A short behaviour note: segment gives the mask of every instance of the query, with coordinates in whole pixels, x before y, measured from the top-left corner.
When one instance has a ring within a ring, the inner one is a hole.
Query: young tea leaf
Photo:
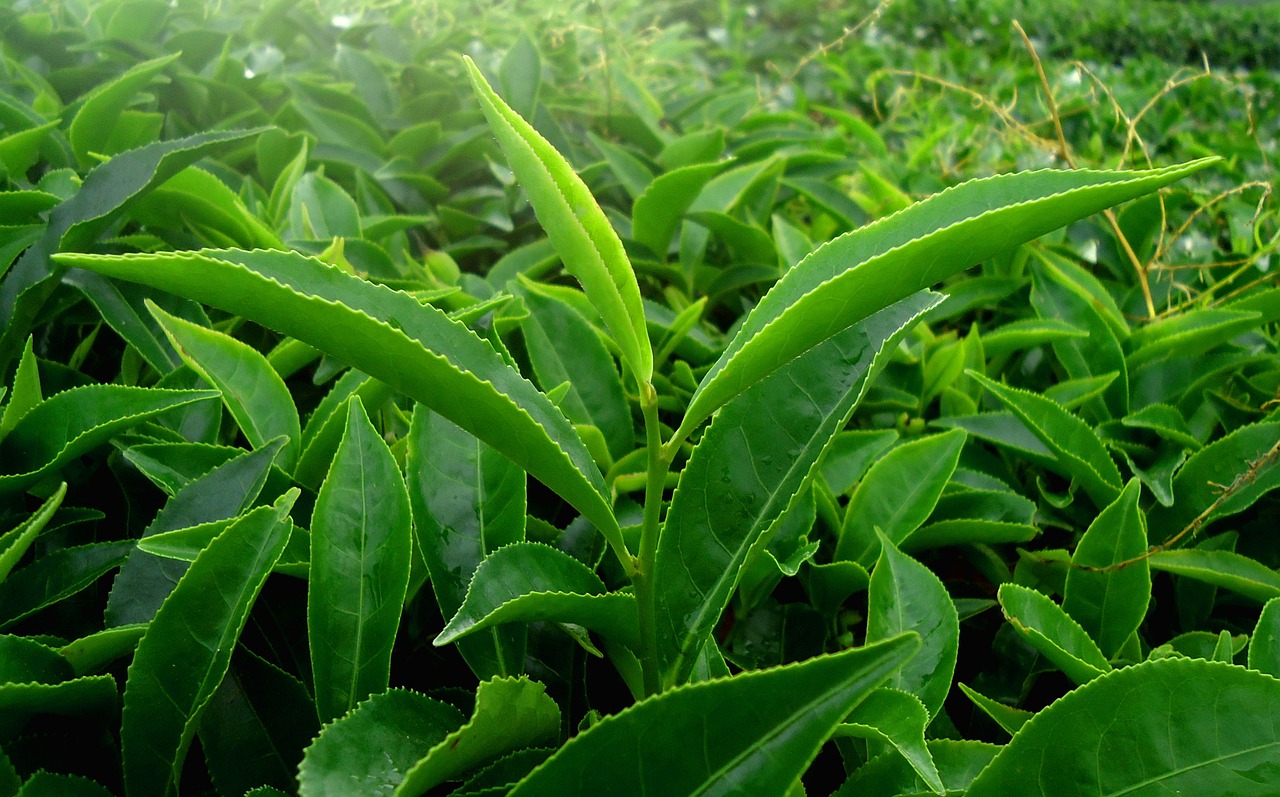
[[[1097,645],[1077,622],[1047,596],[1035,590],[1012,583],[1004,583],[998,589],[998,597],[1006,618],[1017,632],[1077,684],[1084,684],[1111,670],[1111,666]]]

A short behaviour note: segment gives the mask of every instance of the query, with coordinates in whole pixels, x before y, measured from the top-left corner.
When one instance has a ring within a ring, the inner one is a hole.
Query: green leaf
[[[26,343],[14,377],[12,394],[4,408],[3,415],[0,419],[0,438],[8,434],[20,419],[44,400],[40,382],[38,358],[34,355],[33,338],[29,337]]]
[[[134,651],[138,642],[146,631],[147,625],[137,624],[106,629],[73,641],[59,649],[58,653],[69,662],[77,676],[93,673],[112,661]]]
[[[348,398],[357,394],[368,411],[375,412],[396,392],[380,380],[372,379],[353,369],[349,369],[337,382],[312,413],[302,430],[302,452],[293,475],[298,483],[317,490],[326,475],[345,430],[346,414],[344,409]]]
[[[1115,501],[1122,489],[1122,480],[1118,469],[1096,433],[1081,420],[1050,399],[1025,391],[999,384],[979,374],[970,372],[971,376],[995,396],[1020,419],[1042,444],[1054,453],[1059,466],[1067,475],[1076,480],[1098,506],[1107,506]]]
[[[694,203],[704,186],[723,170],[729,161],[714,163],[701,163],[672,170],[653,179],[636,199],[632,209],[632,237],[662,259],[666,256],[684,215]]]
[[[1017,632],[1077,684],[1083,684],[1111,670],[1111,666],[1097,645],[1077,622],[1047,596],[1037,591],[1012,583],[1000,585],[997,595],[1006,618]]]
[[[560,730],[560,708],[547,694],[542,684],[521,677],[487,680],[478,685],[475,697],[475,706],[471,720],[435,745],[407,774],[395,793],[395,797],[417,797],[444,781],[454,780],[482,763],[514,750],[556,741]]]
[[[139,200],[132,208],[131,218],[159,233],[167,232],[174,237],[192,232],[198,233],[198,239],[211,245],[280,249],[285,246],[271,228],[248,210],[241,198],[216,176],[198,167],[192,166],[183,170]]]
[[[1073,263],[1036,249],[1031,262],[1032,285],[1031,304],[1042,319],[1063,321],[1074,329],[1087,332],[1087,337],[1061,337],[1051,341],[1054,353],[1070,376],[1077,379],[1113,373],[1118,376],[1106,386],[1101,402],[1091,402],[1090,407],[1097,410],[1098,417],[1122,417],[1128,412],[1129,402],[1128,371],[1119,336],[1125,331],[1117,326],[1124,324],[1123,318],[1106,312],[1096,294],[1105,294],[1093,277]]]
[[[845,722],[837,728],[836,735],[852,736],[886,742],[899,752],[934,793],[943,794],[944,786],[925,742],[925,730],[930,718],[929,713],[917,697],[908,693],[885,687],[874,691],[854,709]]]
[[[21,790],[16,793],[16,797],[114,797],[109,790],[96,782],[84,777],[72,775],[51,773],[43,770],[35,773],[24,783]]]
[[[441,614],[446,618],[454,616],[462,606],[474,573],[486,557],[504,546],[524,540],[526,509],[526,479],[524,473],[508,459],[447,420],[419,405],[415,409],[409,436],[406,470],[418,548],[422,553]],[[519,626],[493,627],[486,636],[458,640],[458,650],[480,678],[523,672],[525,656],[525,631]]]
[[[499,79],[504,94],[514,112],[525,118],[532,118],[536,108],[541,78],[541,59],[534,43],[526,33],[519,37],[503,58],[499,68]]]
[[[980,709],[1003,729],[1012,736],[1033,716],[1034,712],[1023,710],[992,699],[983,695],[972,689],[963,683],[958,683],[960,690]]]
[[[1110,206],[1156,190],[1216,162],[1213,158],[1142,172],[1073,171],[1012,174],[966,182],[825,244],[785,274],[749,315],[721,357],[703,379],[675,436],[682,439],[731,397],[827,337],[895,301],[1004,250]]]
[[[91,385],[67,390],[50,397],[25,414],[0,444],[0,494],[23,490],[61,469],[66,464],[102,444],[120,432],[142,421],[172,409],[218,397],[216,392],[133,387],[121,385]]]
[[[900,445],[881,457],[864,476],[851,497],[834,556],[835,560],[851,560],[869,567],[879,554],[878,528],[895,545],[899,544],[921,525],[933,511],[956,467],[967,436],[960,428]]]
[[[354,794],[393,794],[411,768],[430,750],[463,725],[465,718],[458,709],[448,704],[408,690],[394,689],[370,698],[343,717],[327,725],[306,750],[298,771],[299,797],[349,797]]]
[[[465,58],[472,85],[489,122],[533,208],[568,271],[578,279],[622,351],[624,361],[639,382],[648,382],[652,375],[652,356],[638,284],[621,242],[585,184],[553,146],[497,96],[470,58]]]
[[[521,542],[502,547],[487,557],[476,570],[461,607],[433,642],[438,647],[463,636],[501,623],[549,620],[577,625],[593,630],[633,648],[639,649],[639,633],[633,595],[623,593],[606,593],[605,585],[592,570],[568,554],[541,543]]]
[[[1183,357],[1198,355],[1261,325],[1261,314],[1255,311],[1224,308],[1195,308],[1150,323],[1135,331],[1126,342],[1127,360],[1130,369],[1170,353]]]
[[[1147,550],[1146,523],[1138,504],[1141,493],[1140,483],[1134,479],[1129,482],[1116,500],[1098,515],[1077,544],[1067,575],[1062,607],[1097,643],[1106,658],[1114,657],[1144,619],[1151,596],[1151,580],[1148,560],[1143,556]]]
[[[1249,557],[1226,550],[1181,549],[1160,551],[1147,558],[1152,569],[1171,573],[1227,589],[1259,603],[1265,603],[1280,595],[1280,573]]]
[[[865,795],[897,795],[914,797],[928,793],[928,785],[903,756],[891,751],[870,760],[857,770],[832,797],[861,797]],[[934,739],[927,742],[927,748],[938,770],[947,794],[962,794],[1002,748],[996,745],[981,742],[946,739]]]
[[[1248,667],[1280,678],[1280,597],[1268,600],[1261,611],[1249,644],[1248,657]]]
[[[1280,731],[1273,719],[1280,713],[1280,680],[1236,666],[1190,659],[1166,659],[1123,668],[1098,678],[1064,696],[1029,720],[973,783],[966,796],[1090,794],[1127,795],[1186,794],[1231,794],[1247,797],[1271,794],[1280,778]]]
[[[79,191],[52,211],[49,223],[42,237],[24,253],[0,285],[0,366],[6,366],[20,344],[27,336],[43,304],[56,287],[65,267],[49,260],[56,251],[82,249],[92,244],[135,200],[185,167],[226,145],[256,134],[259,130],[214,132],[172,141],[150,144],[117,156],[89,173]]]
[[[223,402],[253,448],[257,448],[282,435],[287,441],[280,455],[280,467],[292,472],[299,455],[301,428],[298,413],[288,388],[263,355],[251,347],[227,335],[173,316],[148,300],[147,307],[160,324],[171,343],[187,365],[220,392]]]
[[[658,648],[664,682],[669,686],[686,681],[698,654],[726,609],[751,551],[758,546],[811,479],[824,450],[848,420],[874,374],[883,366],[881,353],[891,350],[914,322],[940,299],[928,293],[909,298],[847,329],[760,382],[724,407],[702,438],[681,475],[659,541],[654,568]]]
[[[388,687],[391,655],[408,585],[412,550],[411,512],[408,492],[392,453],[356,398],[349,403],[347,428],[328,475],[317,496],[312,520],[309,580],[307,596],[307,626],[317,710],[323,722],[341,715],[370,695],[382,692]]]
[[[957,660],[959,641],[959,616],[943,582],[925,566],[897,550],[887,536],[881,534],[879,558],[870,576],[866,636],[868,643],[890,638],[907,631],[916,631],[921,636],[921,647],[914,657],[890,677],[889,685],[919,698],[931,718],[938,714],[949,692]]]
[[[202,711],[227,670],[235,643],[247,620],[249,611],[288,538],[287,525],[283,522],[298,493],[294,489],[273,506],[256,509],[231,526],[202,552],[155,615],[139,644],[128,673],[121,728],[125,784],[128,795],[176,794],[184,759]]]
[[[83,167],[93,163],[92,153],[110,154],[109,143],[126,107],[140,90],[148,84],[167,66],[179,57],[179,52],[137,64],[119,77],[96,88],[82,101],[70,124],[68,138],[77,159]]]
[[[1200,529],[1217,518],[1243,511],[1272,489],[1280,485],[1280,467],[1276,467],[1276,458],[1267,456],[1280,439],[1280,423],[1268,421],[1240,427],[1196,452],[1186,461],[1173,480],[1174,504],[1170,507],[1153,507],[1148,517],[1151,538],[1154,543],[1160,543],[1176,535],[1194,523]],[[1222,490],[1232,486],[1232,493],[1224,499]]]
[[[422,402],[506,455],[576,507],[604,534],[626,567],[631,562],[598,471],[571,425],[557,409],[504,361],[490,345],[434,307],[423,305],[408,295],[377,286],[297,254],[281,252],[239,252],[230,250],[214,252],[108,257],[81,255],[59,258],[105,274],[138,281],[235,312],[312,345]]]
[[[170,499],[143,532],[143,538],[166,532],[237,517],[254,503],[266,482],[273,460],[284,442],[283,437],[273,444],[240,455],[191,482]],[[149,622],[188,567],[186,563],[158,557],[139,551],[131,555],[115,579],[105,612],[107,625]]]
[[[92,272],[77,269],[69,272],[63,278],[64,282],[79,289],[94,306],[107,324],[131,345],[153,369],[162,374],[167,374],[182,365],[182,360],[169,342],[160,326],[146,309],[144,302],[148,300],[164,302],[171,312],[185,316],[192,321],[204,314],[196,303],[176,299],[143,286],[113,281]]]
[[[811,659],[802,663],[679,687],[649,698],[577,735],[513,790],[510,797],[613,795],[617,797],[722,793],[786,794],[842,719],[878,685],[911,656],[918,644],[911,634],[875,645]]]
[[[33,513],[24,521],[14,528],[0,535],[0,584],[2,584],[56,512],[66,495],[67,486],[64,481],[54,493]]]
[[[558,405],[573,423],[594,425],[604,434],[610,454],[615,460],[633,451],[635,440],[631,410],[613,359],[588,322],[568,305],[543,295],[533,289],[521,294],[530,315],[522,323],[528,355],[539,383],[548,390],[568,381],[570,391]]]
[[[134,547],[132,540],[126,540],[60,549],[40,556],[37,560],[13,572],[0,586],[0,629],[5,628],[92,585],[100,577],[126,561]]]

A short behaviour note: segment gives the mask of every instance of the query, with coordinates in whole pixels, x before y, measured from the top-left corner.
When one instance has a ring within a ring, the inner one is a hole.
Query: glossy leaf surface
[[[998,597],[1006,617],[1018,633],[1077,684],[1084,684],[1112,669],[1102,652],[1080,625],[1047,596],[1034,590],[1012,583],[1005,583],[998,589]]]

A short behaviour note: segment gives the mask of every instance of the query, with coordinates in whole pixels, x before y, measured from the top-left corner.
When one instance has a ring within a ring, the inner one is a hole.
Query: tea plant
[[[1266,274],[1276,235],[1262,138],[1237,142],[1227,163],[1182,138],[1160,143],[1185,163],[1141,169],[1026,170],[963,180],[1045,156],[1073,165],[1161,152],[1134,111],[1116,131],[1100,120],[1129,99],[1091,72],[1112,103],[1057,91],[1034,51],[1012,84],[1045,101],[1049,118],[1032,124],[993,100],[961,114],[956,80],[895,65],[870,70],[868,112],[801,99],[789,110],[761,90],[690,93],[673,60],[692,40],[679,24],[646,29],[647,67],[629,72],[608,37],[654,11],[627,7],[582,37],[548,11],[537,39],[482,17],[506,52],[466,45],[467,28],[437,8],[328,18],[283,6],[234,31],[198,9],[164,5],[143,60],[104,45],[105,63],[134,61],[96,85],[55,45],[70,37],[139,38],[131,3],[102,3],[79,34],[15,11],[5,40],[39,69],[9,57],[8,205],[0,351],[10,374],[0,422],[0,483],[6,520],[0,542],[0,794],[945,794],[1117,792],[1269,793],[1280,780],[1274,715],[1280,701],[1280,578],[1266,534],[1280,458],[1275,330],[1280,301]],[[892,57],[892,49],[858,51],[852,31],[776,86],[791,92],[818,70],[836,94],[850,65]],[[1218,259],[1175,269],[1168,255],[1201,234]],[[593,116],[581,98],[599,80],[613,103]],[[599,44],[614,64],[583,67],[578,43]],[[726,15],[725,57],[746,30]],[[891,81],[922,80],[907,108]],[[917,130],[928,113],[956,123]]]

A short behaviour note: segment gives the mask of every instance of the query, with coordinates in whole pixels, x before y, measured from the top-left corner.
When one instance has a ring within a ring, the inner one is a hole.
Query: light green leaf
[[[327,725],[306,751],[298,771],[299,797],[351,797],[357,794],[392,794],[403,781],[407,772],[430,750],[463,725],[465,718],[458,709],[448,704],[408,690],[394,689],[370,698],[341,718]]]
[[[891,677],[888,685],[918,697],[932,719],[939,712],[949,692],[958,654],[959,638],[959,616],[943,582],[925,566],[897,550],[886,536],[881,533],[879,558],[870,577],[866,636],[868,643],[890,638],[907,631],[914,631],[921,635],[921,646],[916,655]]]
[[[1050,399],[1022,390],[999,384],[979,374],[970,371],[971,376],[989,391],[1020,419],[1042,444],[1054,453],[1059,467],[1070,477],[1076,480],[1098,506],[1103,507],[1113,503],[1121,492],[1122,480],[1118,469],[1096,433],[1081,420]]]
[[[636,199],[632,209],[632,237],[649,248],[659,259],[665,259],[683,216],[692,205],[705,185],[725,168],[729,161],[714,163],[702,163],[675,169],[655,178]]]
[[[1280,680],[1237,666],[1176,657],[1137,665],[1106,674],[1064,696],[1029,720],[973,783],[965,797],[1077,795],[1082,793],[1144,797],[1168,794],[1229,794],[1247,797],[1270,795],[1280,780],[1280,729],[1274,719],[1280,712]]]
[[[959,460],[960,452],[968,436],[960,428],[900,445],[881,457],[864,476],[851,497],[834,556],[835,560],[851,560],[869,567],[879,554],[878,528],[895,545],[899,544],[921,525],[934,509]]]
[[[856,771],[832,797],[863,797],[869,795],[896,795],[913,797],[928,794],[928,785],[903,757],[895,752],[890,751],[869,761]],[[938,770],[947,794],[962,794],[1000,750],[999,746],[982,742],[947,739],[932,739],[927,744],[927,748]]]
[[[531,118],[536,108],[541,78],[541,60],[535,44],[526,33],[519,37],[503,58],[499,68],[499,79],[504,93],[514,112],[525,118]]]
[[[133,652],[147,627],[144,623],[107,629],[82,637],[63,646],[57,651],[71,666],[77,676],[93,673],[112,661]]]
[[[0,438],[8,434],[23,416],[44,400],[40,381],[38,360],[33,349],[33,337],[28,337],[17,369],[14,376],[13,387],[8,403],[4,405],[3,414],[0,418]]]
[[[918,644],[914,635],[905,635],[879,644],[816,658],[798,664],[679,687],[651,697],[577,735],[511,791],[511,797],[594,797],[601,794],[623,797],[660,794],[676,796],[732,793],[786,794],[842,719],[914,652]]]
[[[1276,597],[1280,597],[1280,574],[1255,559],[1226,550],[1197,549],[1161,550],[1147,558],[1152,569],[1171,573],[1227,589],[1260,603],[1265,603]]]
[[[1111,666],[1097,645],[1077,622],[1047,596],[1037,591],[1010,582],[1000,585],[997,595],[1006,618],[1018,633],[1077,684],[1083,684],[1111,670]]]
[[[811,478],[825,448],[849,419],[872,377],[883,365],[881,353],[892,349],[918,317],[939,301],[936,294],[925,293],[908,299],[845,330],[761,382],[724,407],[705,434],[686,465],[668,511],[655,562],[657,637],[663,678],[668,686],[686,681],[697,656],[728,605],[750,552],[762,542]]]
[[[322,722],[344,714],[368,696],[387,690],[391,655],[408,586],[412,551],[410,502],[407,489],[390,449],[368,418],[358,397],[349,402],[346,432],[317,498],[311,523],[310,569],[307,596],[307,627],[317,709]]]
[[[571,425],[557,409],[502,359],[492,346],[436,309],[409,296],[359,279],[295,253],[222,251],[117,256],[69,255],[59,259],[113,276],[145,283],[232,311],[306,342],[427,405],[509,457],[581,511],[605,536],[627,568],[631,562],[598,471]]]
[[[162,327],[170,342],[186,364],[219,391],[223,401],[250,444],[255,449],[278,437],[285,437],[287,441],[280,455],[280,466],[290,473],[297,463],[300,448],[301,428],[298,413],[289,390],[261,353],[246,344],[218,331],[195,324],[166,312],[148,300],[147,307]]]
[[[835,736],[852,736],[886,742],[899,752],[934,793],[943,794],[944,786],[925,742],[925,730],[930,718],[928,711],[918,698],[911,694],[887,687],[883,687],[874,691],[863,700],[836,730]]]
[[[872,223],[823,245],[786,273],[753,310],[694,395],[675,437],[680,440],[735,394],[829,336],[893,302],[1002,251],[1105,208],[1151,192],[1217,162],[1210,158],[1162,169],[1139,172],[1076,171],[1011,174],[976,180],[948,189],[901,212]]]
[[[980,694],[963,683],[958,683],[960,690],[979,708],[1002,728],[1012,736],[1032,717],[1035,713],[1008,705]]]
[[[126,107],[140,90],[148,84],[167,66],[180,56],[179,52],[140,63],[112,81],[99,85],[81,103],[69,126],[68,139],[81,166],[88,166],[94,161],[90,153],[111,154],[108,150],[109,143]]]
[[[1145,618],[1151,595],[1151,580],[1148,560],[1143,555],[1148,548],[1145,518],[1138,504],[1141,493],[1140,483],[1135,479],[1129,482],[1116,500],[1098,515],[1077,544],[1067,574],[1062,606],[1098,644],[1103,654],[1109,659],[1115,656]],[[1123,568],[1107,569],[1128,562]]]
[[[441,614],[446,618],[454,616],[462,606],[474,573],[486,557],[502,547],[525,539],[526,499],[526,475],[508,459],[447,420],[420,405],[415,408],[409,436],[406,471],[417,540]],[[492,627],[486,636],[458,639],[458,650],[479,678],[523,672],[525,656],[525,631],[521,626]]]
[[[146,797],[176,793],[186,752],[194,735],[199,716],[227,670],[235,644],[269,572],[286,545],[288,533],[284,520],[299,492],[291,490],[273,506],[254,509],[212,542],[200,555],[159,609],[139,644],[126,683],[121,729],[126,794]]]
[[[417,797],[442,782],[452,780],[482,763],[514,750],[556,741],[560,730],[560,708],[546,693],[543,685],[523,677],[490,680],[480,683],[476,690],[474,711],[470,721],[438,743],[409,771],[395,793],[395,797]]]
[[[541,223],[567,269],[581,283],[623,353],[623,359],[639,383],[648,382],[652,375],[652,356],[638,284],[620,240],[587,187],[560,154],[494,92],[470,58],[465,59],[475,91],[486,116]]]
[[[433,642],[438,647],[465,635],[506,622],[546,620],[579,625],[614,639],[629,647],[639,648],[639,634],[633,595],[623,593],[607,593],[604,584],[592,570],[568,554],[541,543],[522,542],[505,546],[486,557],[476,570],[460,608]]]

